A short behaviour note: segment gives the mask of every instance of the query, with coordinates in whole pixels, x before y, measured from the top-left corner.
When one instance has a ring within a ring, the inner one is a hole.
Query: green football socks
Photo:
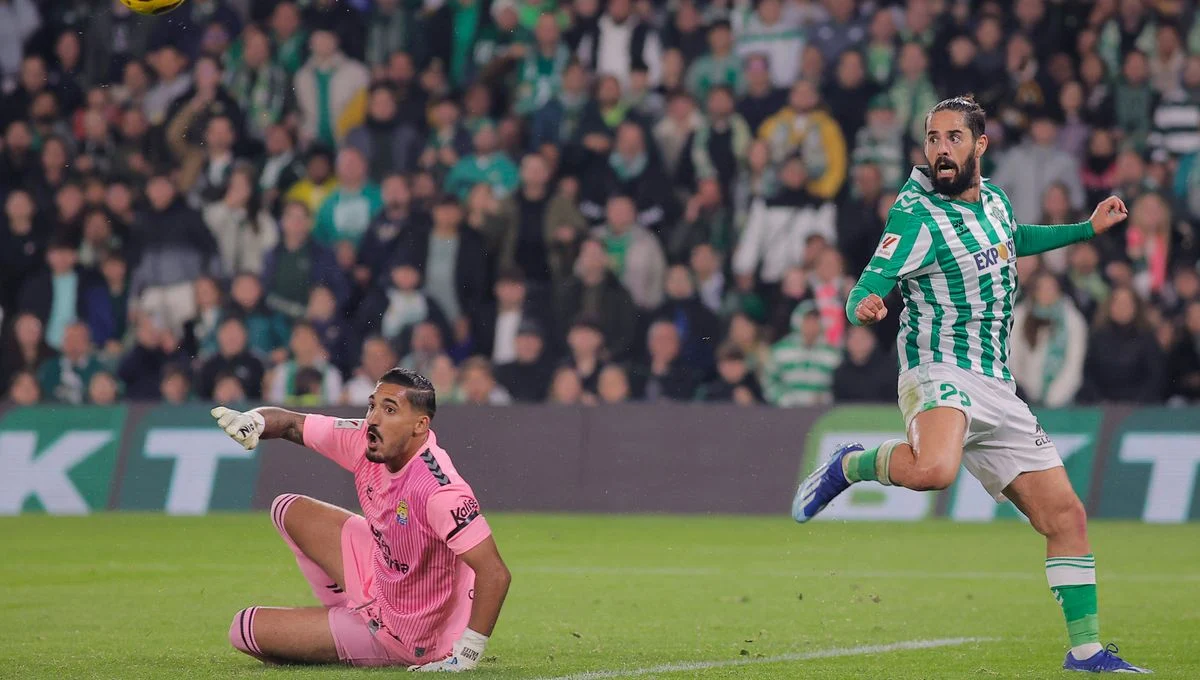
[[[1057,601],[1063,609],[1073,655],[1078,659],[1088,658],[1100,650],[1098,607],[1094,554],[1078,557],[1050,557],[1045,562],[1048,583]]]
[[[883,442],[880,446],[867,450],[854,452],[845,456],[842,461],[843,471],[848,481],[852,483],[862,481],[876,481],[885,485],[892,485],[888,471],[892,453],[897,445],[904,444],[905,440],[894,439]]]

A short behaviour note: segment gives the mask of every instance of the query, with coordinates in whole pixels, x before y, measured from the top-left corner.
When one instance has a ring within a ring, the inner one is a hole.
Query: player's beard
[[[384,443],[380,434],[377,430],[373,428],[368,428],[368,447],[365,453],[366,459],[373,463],[385,463],[386,457],[383,448]]]
[[[940,157],[930,166],[931,183],[936,192],[947,196],[954,197],[958,196],[974,186],[977,169],[977,156],[973,149],[970,155],[960,167],[948,158]],[[955,170],[954,178],[949,179],[940,179],[937,171],[948,166]]]

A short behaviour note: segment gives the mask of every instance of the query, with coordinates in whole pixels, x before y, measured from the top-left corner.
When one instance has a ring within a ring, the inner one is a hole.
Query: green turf
[[[1066,647],[1061,615],[1045,584],[1041,541],[1027,527],[1014,522],[987,525],[819,523],[801,528],[785,518],[735,518],[494,515],[489,519],[516,578],[479,678],[543,678],[594,670],[634,669],[687,661],[745,660],[893,642],[963,637],[990,638],[960,646],[644,675],[665,678],[1026,678],[1069,677],[1058,668]],[[0,678],[332,678],[381,673],[339,668],[267,668],[233,650],[225,638],[232,614],[246,605],[309,605],[316,604],[265,514],[193,518],[116,514],[79,518],[20,517],[0,519]],[[1096,523],[1091,530],[1098,560],[1102,630],[1132,661],[1155,668],[1159,677],[1200,679],[1200,526],[1154,526]]]

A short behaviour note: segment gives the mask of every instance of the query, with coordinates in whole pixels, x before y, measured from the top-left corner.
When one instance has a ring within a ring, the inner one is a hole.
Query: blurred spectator
[[[465,342],[469,336],[470,325],[480,312],[480,307],[487,295],[488,265],[482,238],[475,230],[462,228],[463,210],[459,203],[449,198],[440,201],[433,211],[433,229],[419,237],[415,244],[415,256],[421,260],[424,283],[423,292],[435,302],[454,330],[453,336],[456,343]]]
[[[498,366],[513,361],[516,356],[516,342],[519,328],[527,321],[538,322],[544,320],[544,314],[539,314],[536,305],[529,298],[524,273],[516,267],[500,271],[493,289],[495,303],[483,303],[475,320],[474,342],[477,352],[488,357]]]
[[[192,399],[191,389],[191,380],[185,368],[177,365],[170,365],[164,369],[159,391],[159,398],[168,405],[184,405]]]
[[[276,5],[270,17],[270,23],[272,41],[275,47],[275,63],[282,67],[289,75],[294,75],[304,66],[309,32],[302,26],[300,13],[295,2],[288,0]]]
[[[364,124],[348,132],[345,142],[348,146],[357,149],[367,161],[369,176],[373,182],[380,182],[389,173],[407,173],[416,169],[418,157],[421,151],[421,141],[415,129],[399,118],[395,94],[389,85],[374,85],[370,91],[367,117]]]
[[[607,201],[607,223],[595,233],[603,240],[610,264],[636,305],[643,309],[652,310],[661,303],[663,297],[666,262],[659,241],[645,228],[638,223],[633,200],[624,196],[614,196]]]
[[[5,203],[4,228],[0,233],[0,309],[10,313],[16,311],[20,293],[26,280],[39,269],[45,258],[44,249],[49,231],[37,219],[38,209],[28,192],[16,188],[8,193]]]
[[[112,374],[106,371],[101,371],[92,375],[87,387],[88,393],[87,402],[97,406],[110,406],[115,404],[121,395],[120,386]],[[132,399],[137,399],[135,395],[127,395]],[[158,396],[157,390],[154,396]]]
[[[633,67],[642,66],[648,68],[650,84],[659,82],[662,48],[657,34],[651,26],[634,13],[631,0],[609,0],[602,15],[594,25],[586,27],[578,47],[578,57],[596,73],[615,76],[622,87],[628,84]]]
[[[218,350],[218,329],[223,320],[223,306],[221,289],[214,279],[207,277],[200,277],[194,284],[195,294],[196,316],[184,324],[181,340],[181,347],[189,357],[208,357]]]
[[[686,188],[692,189],[699,182],[715,179],[724,190],[721,195],[723,203],[729,204],[732,199],[732,189],[740,167],[745,163],[749,147],[754,138],[752,131],[745,121],[735,110],[735,100],[733,92],[725,86],[712,87],[707,95],[706,122],[694,131],[680,171]],[[729,239],[727,234],[720,234],[721,241]]]
[[[609,354],[605,346],[605,334],[595,319],[582,316],[574,321],[567,336],[568,355],[563,363],[571,367],[579,377],[584,391],[594,395],[597,389],[599,372],[603,369]]]
[[[817,85],[803,79],[795,84],[789,94],[788,105],[762,124],[758,136],[770,143],[776,162],[782,162],[791,157],[802,159],[807,173],[805,183],[807,191],[823,200],[831,199],[839,192],[845,180],[848,161],[845,137],[837,121],[820,106]]]
[[[299,186],[306,173],[305,167],[295,149],[295,140],[290,129],[283,124],[268,125],[265,134],[265,154],[257,180],[257,188],[261,195],[261,206],[273,215],[279,214],[282,203],[282,193],[292,187]],[[329,167],[327,162],[325,168]]]
[[[0,52],[0,90],[6,93],[10,91],[15,83],[22,59],[24,43],[36,33],[41,26],[42,20],[36,5],[32,0],[13,0],[0,7],[0,45],[5,46]],[[11,114],[19,115],[22,111]]]
[[[1155,94],[1151,84],[1147,57],[1143,52],[1133,50],[1125,54],[1121,74],[1114,89],[1115,117],[1115,124],[1126,133],[1128,142],[1139,151],[1144,151],[1152,125],[1152,110]]]
[[[1161,400],[1164,386],[1165,361],[1154,335],[1148,328],[1145,308],[1133,290],[1127,287],[1115,288],[1101,309],[1094,329],[1088,341],[1088,349],[1084,367],[1084,385],[1080,393],[1081,400],[1089,402],[1118,402],[1153,403]]]
[[[517,329],[514,345],[514,353],[511,361],[496,363],[495,376],[517,402],[536,403],[545,401],[554,369],[553,361],[546,355],[542,329],[535,321],[524,320]]]
[[[1192,300],[1186,306],[1182,315],[1183,319],[1178,338],[1168,357],[1169,379],[1168,397],[1193,403],[1200,402],[1200,300]]]
[[[338,187],[338,181],[333,175],[333,153],[325,146],[313,145],[308,149],[304,169],[304,176],[291,186],[284,195],[285,201],[299,201],[307,207],[310,214],[315,214],[321,207],[326,198]]]
[[[227,90],[244,114],[246,137],[260,144],[266,141],[268,130],[274,125],[281,124],[292,105],[292,90],[288,73],[279,65],[272,63],[270,37],[259,27],[250,24],[242,34],[242,51],[240,63],[225,74]]]
[[[594,225],[599,224],[606,216],[606,207],[612,197],[620,195],[629,197],[634,202],[636,223],[646,229],[657,233],[676,219],[678,210],[670,188],[670,183],[656,157],[647,147],[643,128],[639,124],[627,121],[617,128],[616,140],[612,153],[594,160],[582,180],[582,199],[579,210]]]
[[[551,194],[550,169],[544,157],[537,154],[528,154],[522,160],[520,170],[521,183],[518,191],[499,203],[494,213],[488,217],[487,228],[490,239],[499,245],[497,260],[501,268],[519,267],[530,281],[543,284],[561,280],[569,274],[571,263],[569,258],[576,242],[582,237],[586,222],[570,198],[561,191]]]
[[[212,402],[217,404],[229,406],[231,405],[244,404],[247,400],[247,396],[244,391],[241,383],[235,376],[229,375],[224,375],[219,378],[213,391]]]
[[[1083,210],[1085,197],[1077,160],[1067,153],[1054,147],[1058,132],[1058,125],[1049,116],[1039,115],[1033,120],[1030,137],[1026,142],[1006,153],[998,167],[992,181],[1003,188],[1009,196],[1015,219],[1022,224],[1036,224],[1040,216],[1041,196],[1048,184],[1060,183],[1067,187],[1071,206],[1075,210]]]
[[[90,310],[88,304],[94,290],[103,285],[95,273],[78,265],[78,258],[75,248],[71,243],[61,239],[51,242],[46,254],[47,268],[27,279],[21,289],[19,300],[19,310],[36,315],[44,323],[46,341],[52,348],[61,348],[66,327],[79,320],[88,320]]]
[[[458,394],[454,401],[465,404],[478,405],[501,406],[512,404],[512,398],[504,388],[495,381],[490,363],[487,358],[480,356],[475,356],[468,359],[460,368]]]
[[[418,160],[419,167],[425,170],[431,171],[441,178],[459,163],[460,159],[470,154],[474,143],[471,135],[460,121],[459,107],[453,99],[446,98],[441,100],[433,106],[429,131],[424,149]]]
[[[145,54],[152,26],[151,22],[136,15],[121,3],[117,2],[93,7],[87,22],[87,30],[83,32],[83,56],[82,61],[84,81],[91,84],[110,83],[119,80],[125,66]]]
[[[629,378],[624,368],[617,364],[608,364],[600,373],[598,381],[597,402],[603,404],[615,404],[629,401],[631,393]]]
[[[702,401],[711,402],[731,402],[741,405],[761,404],[764,400],[760,384],[747,363],[746,358],[740,349],[732,344],[725,344],[717,351],[717,378],[699,388],[697,398]]]
[[[696,246],[704,244],[727,250],[731,244],[734,235],[731,211],[723,201],[719,181],[715,178],[700,180],[697,192],[687,202],[683,217],[668,231],[663,234],[666,245],[666,257],[669,262],[680,262],[686,259]]]
[[[1174,225],[1170,206],[1164,197],[1157,193],[1148,193],[1141,196],[1129,206],[1130,215],[1125,233],[1125,252],[1134,271],[1133,284],[1138,293],[1144,297],[1159,294],[1167,283],[1170,271]]]
[[[78,252],[79,262],[82,266],[92,269],[97,269],[101,263],[109,254],[121,251],[122,247],[128,238],[128,232],[121,235],[114,233],[114,225],[102,208],[90,208],[83,214],[81,228],[82,232]]]
[[[948,47],[948,61],[935,74],[935,85],[941,93],[951,96],[974,92],[978,83],[983,81],[976,62],[976,44],[968,34],[959,34],[950,39]]]
[[[369,293],[359,308],[355,322],[355,331],[361,337],[378,334],[393,342],[414,325],[427,320],[435,324],[446,333],[449,325],[445,314],[434,300],[420,289],[421,275],[415,253],[401,253],[390,267],[390,276],[386,286],[376,286]]]
[[[665,113],[661,120],[654,125],[652,132],[653,143],[656,145],[663,162],[665,174],[673,178],[678,178],[682,163],[689,154],[694,132],[705,125],[704,116],[697,110],[694,100],[685,92],[675,92],[670,95]]]
[[[1148,146],[1153,151],[1164,152],[1176,157],[1200,152],[1200,55],[1191,55],[1187,60],[1180,84],[1163,93],[1153,112],[1153,127],[1148,139]]]
[[[754,51],[749,53],[745,58],[746,87],[737,104],[737,111],[744,119],[752,132],[756,134],[764,121],[786,105],[788,91],[784,88],[792,82],[790,78],[778,85],[773,79],[770,70],[772,62],[762,52]],[[766,0],[759,3],[759,11],[770,5],[775,8],[771,11],[778,12],[779,0]],[[786,69],[794,69],[795,60],[785,63]],[[798,35],[785,39],[785,42],[800,41]],[[750,45],[756,50],[762,46]]]
[[[233,167],[227,179],[223,197],[204,204],[203,217],[216,242],[224,272],[233,273],[261,273],[265,256],[279,241],[278,229],[266,206],[262,202],[262,196],[255,182],[256,171],[252,166],[240,163]]]
[[[347,243],[351,254],[366,231],[372,219],[382,206],[380,188],[369,179],[364,155],[355,146],[341,148],[337,156],[337,185],[322,202],[316,214],[312,237],[317,242],[330,247],[338,247],[340,262],[342,257],[341,251],[348,248],[341,243]]]
[[[709,243],[700,243],[693,248],[690,254],[689,261],[690,273],[700,302],[709,310],[719,315],[725,311],[725,292],[726,280],[721,265],[721,259],[719,254]]]
[[[852,158],[852,171],[865,164],[873,164],[882,175],[880,179],[882,188],[895,191],[905,182],[904,132],[895,115],[895,109],[888,94],[874,96],[870,101],[866,116],[866,125],[859,130],[856,136]],[[862,196],[856,183],[851,188],[851,194],[869,204],[871,196]]]
[[[567,366],[562,366],[554,374],[551,384],[548,403],[560,405],[579,405],[587,399],[594,402],[594,398],[590,398],[584,393],[579,375],[571,368]]]
[[[903,45],[899,54],[899,67],[897,76],[888,91],[888,95],[896,110],[898,122],[905,131],[907,143],[922,144],[924,137],[925,115],[938,101],[939,97],[929,77],[929,60],[924,49],[920,44],[911,42]]]
[[[864,126],[869,103],[879,91],[879,87],[867,77],[866,68],[862,54],[856,50],[848,50],[839,55],[833,81],[824,88],[823,98],[831,113],[838,123],[845,138],[853,141]]]
[[[630,381],[633,386],[633,393],[639,400],[656,401],[662,399],[684,401],[693,399],[699,384],[699,375],[681,354],[681,340],[675,324],[666,319],[651,324],[647,338],[648,360],[633,369]]]
[[[347,283],[332,251],[311,237],[311,217],[303,203],[290,201],[285,204],[281,221],[282,238],[277,246],[267,254],[262,270],[262,281],[266,290],[266,304],[272,310],[293,319],[303,316],[310,290],[317,285],[329,287],[339,304],[348,298]]]
[[[220,272],[220,260],[216,242],[199,214],[176,196],[176,190],[170,179],[163,175],[157,175],[150,180],[147,190],[149,209],[138,217],[134,227],[134,236],[141,244],[140,261],[133,271],[130,286],[130,300],[142,314],[157,315],[165,328],[177,334],[181,332],[183,324],[195,315],[193,284],[195,279],[205,274],[212,275]]]
[[[0,120],[6,128],[13,121],[30,117],[32,104],[39,94],[48,90],[48,75],[44,59],[38,55],[22,55],[22,48],[19,34],[23,21],[29,17],[22,12],[24,16],[10,17],[16,19],[16,24],[7,23],[2,24],[7,32],[15,28],[18,35],[6,36],[19,39],[14,43],[5,42],[6,48],[0,67],[3,77],[3,97],[0,101],[3,105],[0,109]],[[9,3],[5,9],[13,7]]]
[[[1077,161],[1084,156],[1084,152],[1091,135],[1091,125],[1085,120],[1084,103],[1084,92],[1082,87],[1077,81],[1071,81],[1064,85],[1060,91],[1059,102],[1063,118],[1056,145],[1058,149],[1067,153]]]
[[[880,347],[875,334],[870,328],[854,326],[849,329],[846,338],[846,351],[842,361],[834,371],[832,379],[832,391],[834,400],[838,402],[891,402],[897,398],[897,361],[890,348]]]
[[[769,71],[769,81],[775,88],[786,88],[795,80],[805,37],[802,25],[793,5],[788,5],[788,11],[784,10],[785,4],[779,0],[766,0],[756,4],[753,12],[733,12],[733,26],[737,44],[737,53],[746,63],[748,79],[752,82],[754,71],[766,67]]]
[[[105,369],[94,352],[88,328],[84,323],[75,322],[66,327],[62,341],[62,352],[60,356],[46,359],[40,366],[37,373],[41,393],[44,399],[55,402],[69,404],[81,404],[85,400],[87,387],[93,375]]]
[[[732,268],[742,290],[749,290],[756,279],[769,286],[778,286],[786,269],[803,261],[807,238],[814,234],[823,235],[828,242],[835,242],[836,207],[810,193],[806,164],[801,158],[794,156],[786,160],[780,172],[781,187],[771,198],[757,201],[753,204],[746,228],[733,255]]]
[[[733,53],[733,36],[730,22],[723,20],[719,20],[709,25],[707,39],[709,50],[694,60],[688,70],[686,78],[688,91],[698,99],[704,99],[713,87],[722,86],[734,91],[741,91],[745,85],[741,59]]]
[[[4,148],[0,150],[0,179],[14,186],[19,186],[33,179],[34,168],[37,162],[37,156],[33,147],[33,138],[29,126],[26,122],[19,120],[9,123],[5,129]]]
[[[412,326],[409,342],[405,343],[408,351],[399,362],[399,366],[415,371],[420,374],[427,375],[431,369],[433,361],[445,353],[445,344],[439,327],[431,322],[425,321]]]
[[[868,26],[868,40],[863,48],[869,77],[878,85],[886,85],[892,78],[896,69],[896,57],[899,43],[894,10],[885,7],[876,9]],[[998,21],[995,34],[997,41],[1001,35]],[[987,21],[986,15],[980,19],[981,25]]]
[[[28,370],[22,370],[14,376],[6,392],[7,399],[15,406],[32,406],[41,401],[41,389],[34,373]]]
[[[17,375],[23,372],[34,372],[41,365],[57,353],[46,343],[43,334],[43,323],[32,313],[21,313],[11,323],[11,329],[3,344],[3,351],[0,355],[0,391],[6,392]]]
[[[830,17],[814,29],[813,43],[817,46],[828,63],[834,62],[842,52],[856,47],[866,39],[866,30],[859,18],[855,0],[828,0],[825,4]]]
[[[464,157],[454,164],[445,181],[445,191],[463,200],[476,184],[485,183],[491,187],[494,195],[501,199],[508,196],[519,184],[519,172],[515,164],[503,153],[498,151],[496,129],[489,124],[485,124],[474,134],[474,153]]]
[[[353,377],[345,384],[343,402],[348,406],[365,406],[374,390],[380,377],[397,364],[396,356],[388,340],[375,336],[368,338],[363,342],[361,352],[361,362],[353,373]],[[433,374],[431,370],[427,376]]]
[[[680,355],[684,363],[695,370],[701,378],[709,377],[714,367],[714,349],[720,338],[720,325],[717,317],[699,298],[689,269],[683,265],[674,265],[669,271],[666,281],[666,299],[654,314],[656,319],[668,321],[675,325],[681,344]]]
[[[241,113],[236,103],[220,83],[221,71],[215,59],[205,57],[198,62],[195,69],[194,86],[173,103],[168,112],[169,120],[165,133],[169,147],[179,165],[179,185],[188,189],[191,202],[196,208],[205,202],[217,200],[223,195],[236,159],[234,151],[239,139],[241,124]]]
[[[251,274],[240,274],[234,278],[231,288],[231,307],[229,311],[230,315],[239,318],[245,326],[250,349],[264,357],[275,352],[286,344],[290,330],[289,323],[284,316],[271,310],[265,303],[263,288],[259,278]]]
[[[781,407],[807,406],[829,403],[832,397],[831,391],[833,374],[841,361],[840,351],[825,342],[820,315],[815,305],[805,302],[797,306],[792,316],[792,332],[771,347],[768,369],[767,396],[770,402]]]
[[[664,27],[662,39],[664,49],[681,54],[685,62],[692,63],[703,55],[708,48],[708,34],[705,29],[700,10],[694,2],[687,1],[679,3],[671,23]]]
[[[562,82],[558,86],[558,91],[553,93],[544,104],[531,113],[531,138],[532,146],[539,147],[544,144],[564,145],[575,139],[585,111],[590,101],[588,90],[588,72],[584,67],[576,62],[571,62],[563,69]]]
[[[197,394],[202,398],[211,399],[217,383],[222,376],[231,376],[240,382],[241,390],[253,400],[261,397],[265,369],[263,363],[251,352],[247,342],[247,330],[242,320],[235,316],[226,318],[221,322],[217,336],[217,352],[202,363],[197,375],[196,388]]]
[[[294,324],[289,345],[291,358],[272,369],[265,395],[266,399],[274,403],[293,402],[316,405],[338,404],[342,393],[342,379],[340,373],[329,363],[328,356],[313,326],[303,321]],[[314,372],[316,380],[310,377]]]
[[[433,361],[428,378],[433,385],[437,394],[448,395],[447,402],[452,401],[458,378],[458,372],[452,360],[446,355],[441,355]]]
[[[328,286],[318,285],[311,289],[304,318],[315,330],[327,352],[332,364],[344,373],[348,373],[353,366],[354,354],[358,349],[358,343],[344,316],[339,313],[337,299]]]
[[[564,85],[564,75],[571,61],[570,49],[561,40],[559,27],[555,17],[550,14],[539,14],[534,29],[534,43],[519,65],[518,83],[515,95],[514,110],[518,115],[529,115],[550,103]]]
[[[1009,363],[1013,376],[1029,403],[1057,408],[1072,403],[1082,384],[1084,363],[1087,352],[1088,332],[1086,322],[1068,298],[1064,296],[1056,278],[1048,273],[1041,273],[1028,284],[1033,291],[1015,310]]]
[[[414,208],[408,182],[403,175],[393,174],[384,178],[381,189],[383,208],[375,215],[359,243],[354,277],[358,286],[367,286],[383,275],[393,254],[402,249],[414,252],[425,231],[429,229],[429,216]]]
[[[366,63],[373,71],[380,70],[388,64],[390,55],[409,51],[414,41],[415,34],[420,30],[410,4],[399,0],[377,0],[372,12],[367,17]]]
[[[164,369],[169,364],[186,362],[187,356],[180,351],[178,338],[169,330],[164,328],[152,317],[142,316],[137,322],[134,346],[122,359],[116,373],[125,385],[127,397],[133,400],[156,400],[160,395],[160,385]]]
[[[841,346],[844,340],[843,336],[848,322],[845,313],[846,302],[850,290],[854,284],[845,274],[842,258],[836,249],[824,245],[815,260],[816,264],[811,270],[809,286],[812,292],[812,297],[822,317],[826,341],[833,346]],[[810,245],[808,252],[814,252]]]
[[[837,226],[838,248],[845,260],[845,267],[848,272],[860,272],[866,267],[872,257],[882,235],[887,216],[896,195],[883,193],[883,178],[879,167],[871,162],[854,167],[849,197],[840,203],[837,209]]]
[[[316,141],[330,147],[341,141],[349,131],[361,124],[365,117],[366,107],[366,90],[369,83],[369,72],[362,64],[349,58],[339,50],[339,37],[334,31],[322,29],[313,32],[310,41],[311,56],[295,76],[293,87],[302,116],[301,138],[306,141]]]

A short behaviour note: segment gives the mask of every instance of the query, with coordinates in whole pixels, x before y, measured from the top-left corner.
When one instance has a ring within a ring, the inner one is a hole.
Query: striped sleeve
[[[907,277],[933,264],[935,255],[932,246],[932,237],[927,225],[909,213],[893,210],[875,253],[848,296],[846,307],[847,318],[855,325],[859,324],[854,311],[862,300],[872,294],[886,296],[901,278]]]

